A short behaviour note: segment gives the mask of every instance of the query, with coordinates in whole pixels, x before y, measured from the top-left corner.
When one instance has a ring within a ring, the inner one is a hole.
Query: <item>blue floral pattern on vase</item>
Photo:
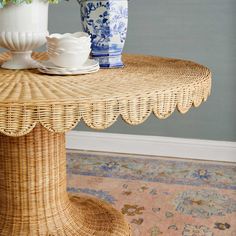
[[[84,31],[91,35],[92,43],[92,57],[98,60],[101,67],[109,68],[120,67],[124,66],[121,58],[127,32],[128,18],[128,0],[100,0],[102,1],[94,0],[80,0],[81,10],[81,15],[82,23]]]

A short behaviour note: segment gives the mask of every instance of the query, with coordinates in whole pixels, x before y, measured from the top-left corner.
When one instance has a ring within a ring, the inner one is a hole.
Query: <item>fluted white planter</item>
[[[24,3],[17,5],[9,4],[0,10],[0,46],[7,49],[11,50],[12,55],[12,59],[6,62],[2,66],[3,68],[12,69],[25,69],[34,68],[38,66],[31,57],[32,50],[41,46],[46,42],[46,37],[48,34],[48,2],[45,0],[33,0],[31,4]]]

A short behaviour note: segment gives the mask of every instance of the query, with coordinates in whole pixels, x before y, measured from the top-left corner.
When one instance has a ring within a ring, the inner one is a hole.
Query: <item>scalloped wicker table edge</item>
[[[90,197],[68,196],[66,189],[66,165],[65,132],[71,130],[82,118],[89,127],[96,129],[104,129],[112,125],[120,115],[127,124],[135,125],[143,123],[152,112],[160,119],[164,119],[171,115],[176,108],[182,113],[186,112],[193,106],[197,107],[209,96],[211,89],[211,72],[205,67],[193,62],[183,60],[136,55],[124,55],[126,68],[114,70],[102,70],[95,74],[80,76],[55,76],[43,75],[34,70],[15,71],[0,69],[0,193],[0,236],[24,236],[28,235],[37,236],[77,236],[128,236],[132,234],[129,226],[126,222],[123,215],[105,202]],[[34,57],[39,60],[47,60],[46,53],[35,53]],[[9,59],[9,53],[0,54],[0,64]]]

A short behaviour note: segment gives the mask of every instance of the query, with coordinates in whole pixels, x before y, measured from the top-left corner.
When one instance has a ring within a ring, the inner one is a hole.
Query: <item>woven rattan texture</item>
[[[114,123],[120,114],[127,124],[136,125],[144,122],[152,112],[160,119],[166,118],[172,114],[176,108],[182,113],[187,112],[193,104],[196,108],[209,96],[211,88],[211,73],[206,67],[189,61],[148,56],[129,55],[125,55],[124,59],[126,67],[122,69],[101,70],[95,74],[79,76],[51,76],[41,74],[35,70],[27,71],[15,71],[0,69],[0,132],[10,136],[20,136],[29,133],[36,124],[40,123],[46,128],[51,131],[58,132],[64,132],[73,128],[82,118],[88,126],[95,129],[105,129]],[[48,58],[45,53],[38,53],[33,55],[40,60],[44,60]],[[9,58],[9,54],[0,54],[0,64]]]
[[[123,215],[102,201],[87,197],[80,197],[74,196],[69,199],[66,190],[66,166],[65,143],[65,135],[53,133],[38,125],[32,132],[22,137],[13,138],[4,135],[0,135],[0,233],[1,236],[91,236],[130,236],[130,230],[128,225],[125,221]]]

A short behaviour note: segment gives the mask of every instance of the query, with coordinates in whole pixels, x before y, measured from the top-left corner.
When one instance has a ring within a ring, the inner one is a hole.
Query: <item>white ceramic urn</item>
[[[8,69],[26,69],[33,68],[37,67],[37,64],[31,57],[32,50],[41,46],[46,42],[46,37],[48,34],[48,0],[33,0],[31,4],[22,3],[17,5],[13,4],[7,4],[4,8],[0,9],[0,46],[10,50],[12,54],[12,58],[8,61],[3,64],[2,67]]]

